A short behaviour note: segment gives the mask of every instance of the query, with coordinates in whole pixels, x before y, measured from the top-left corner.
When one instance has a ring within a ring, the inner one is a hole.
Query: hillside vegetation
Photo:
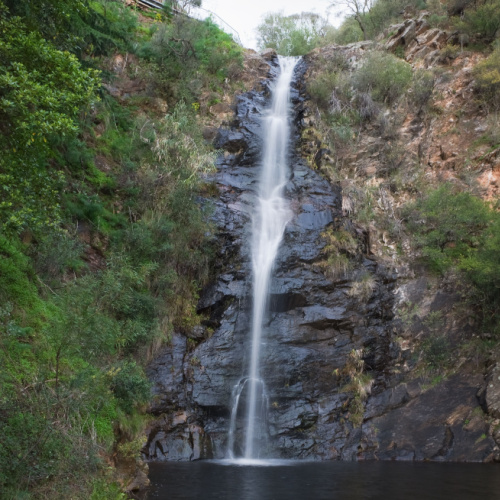
[[[458,370],[461,364],[471,362],[477,371],[487,373],[487,366],[494,366],[500,332],[498,283],[500,279],[498,233],[499,222],[497,181],[500,152],[499,117],[500,76],[499,69],[500,3],[496,1],[476,2],[396,2],[381,0],[363,5],[346,0],[355,11],[338,29],[332,29],[317,39],[316,48],[306,57],[310,65],[306,86],[310,97],[305,113],[302,149],[311,166],[342,187],[344,215],[349,219],[340,230],[325,234],[326,249],[335,248],[335,253],[326,251],[323,266],[330,275],[346,275],[356,264],[356,245],[379,262],[398,272],[401,284],[425,277],[429,287],[420,303],[403,298],[397,308],[403,334],[396,340],[410,350],[415,361],[408,363],[409,377],[427,375],[430,380],[441,381]],[[430,311],[429,304],[436,293],[452,294],[459,299],[452,310]],[[363,286],[375,287],[372,276]],[[404,284],[398,293],[404,298]]]
[[[208,280],[214,243],[211,237],[209,194],[214,192],[203,176],[213,169],[214,154],[202,136],[200,123],[209,105],[218,102],[229,79],[240,70],[242,60],[241,49],[209,20],[202,22],[164,12],[139,13],[114,0],[64,0],[32,2],[0,2],[0,284],[0,497],[5,498],[123,498],[122,489],[142,466],[138,459],[146,418],[143,412],[151,396],[143,366],[174,329],[190,329],[200,321],[195,312],[198,289]],[[128,465],[120,486],[115,464]],[[199,201],[200,193],[207,195],[204,204]]]

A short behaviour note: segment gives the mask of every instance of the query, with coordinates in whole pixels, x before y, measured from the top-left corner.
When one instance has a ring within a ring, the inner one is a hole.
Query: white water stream
[[[237,419],[243,393],[246,412],[245,419],[244,446],[240,447],[245,459],[259,458],[259,445],[262,441],[266,428],[267,401],[265,385],[260,374],[260,364],[263,324],[267,310],[271,273],[286,226],[291,217],[291,211],[283,195],[283,189],[289,177],[288,156],[290,137],[289,113],[290,105],[290,86],[297,59],[280,57],[279,60],[281,72],[275,82],[271,109],[264,119],[264,143],[261,174],[252,222],[253,307],[251,332],[252,336],[251,356],[248,376],[243,378],[235,388],[228,440],[228,453],[231,458],[235,458],[235,436]]]

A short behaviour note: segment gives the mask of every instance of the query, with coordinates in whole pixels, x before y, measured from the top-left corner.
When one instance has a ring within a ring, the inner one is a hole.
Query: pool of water
[[[325,499],[356,500],[372,499],[395,500],[417,499],[425,500],[500,500],[500,464],[411,463],[395,462],[301,462],[279,461],[243,461],[239,462],[215,461],[150,463],[151,486],[143,499],[151,500],[214,499],[261,500]]]

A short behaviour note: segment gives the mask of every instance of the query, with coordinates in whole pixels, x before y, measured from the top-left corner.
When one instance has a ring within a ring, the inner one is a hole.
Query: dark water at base
[[[401,500],[414,499],[429,500],[500,500],[500,464],[405,463],[395,462],[363,462],[359,463],[333,462],[284,462],[271,466],[237,465],[222,464],[214,461],[150,463],[151,486],[145,499],[150,500],[217,499],[254,500],[283,500],[308,499],[362,500],[366,499]]]

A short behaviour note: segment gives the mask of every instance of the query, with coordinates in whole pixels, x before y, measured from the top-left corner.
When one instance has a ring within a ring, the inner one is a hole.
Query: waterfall
[[[241,450],[243,458],[250,459],[259,457],[260,445],[266,433],[267,400],[265,383],[260,374],[260,365],[263,325],[267,309],[272,268],[275,261],[285,228],[291,217],[291,211],[283,195],[284,187],[289,177],[288,156],[290,137],[289,115],[290,101],[290,86],[297,59],[280,57],[279,62],[281,71],[274,85],[271,108],[264,119],[264,142],[261,172],[252,222],[252,240],[251,244],[253,279],[253,307],[251,329],[251,354],[248,375],[238,382],[233,394],[233,403],[228,440],[228,454],[233,459],[235,455],[235,442],[236,424],[239,414],[243,413],[245,417],[244,434],[244,445]]]

